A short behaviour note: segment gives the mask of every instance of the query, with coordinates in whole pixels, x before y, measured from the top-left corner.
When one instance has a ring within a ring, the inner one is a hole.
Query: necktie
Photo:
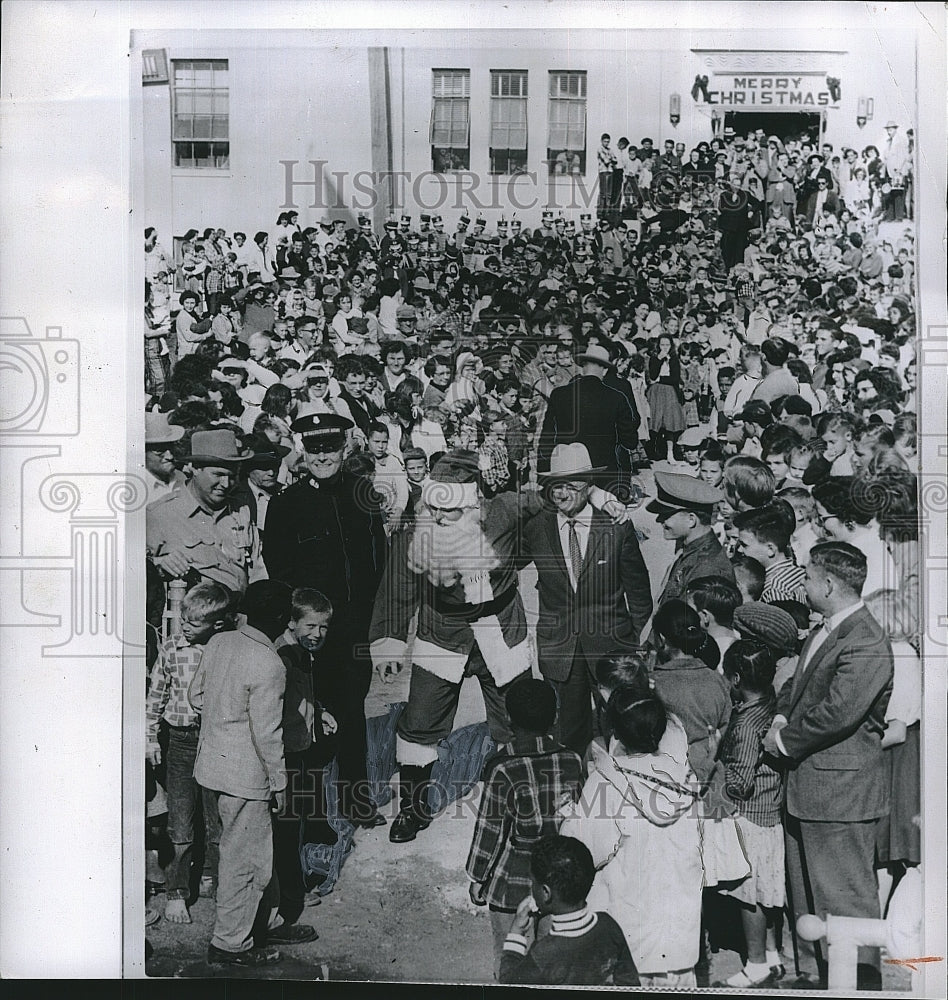
[[[578,588],[578,583],[582,565],[582,558],[575,520],[569,519],[567,523],[569,531],[568,538],[569,552],[573,578],[574,586]]]

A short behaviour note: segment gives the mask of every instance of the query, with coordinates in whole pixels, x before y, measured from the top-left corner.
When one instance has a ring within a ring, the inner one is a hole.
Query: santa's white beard
[[[415,572],[424,573],[435,586],[450,589],[460,581],[463,587],[466,603],[476,604],[491,600],[494,596],[489,577],[490,571],[502,563],[493,546],[484,534],[480,519],[480,511],[476,509],[464,510],[462,518],[456,522],[438,525],[432,517],[423,510],[417,515],[415,530],[408,549],[409,567]]]

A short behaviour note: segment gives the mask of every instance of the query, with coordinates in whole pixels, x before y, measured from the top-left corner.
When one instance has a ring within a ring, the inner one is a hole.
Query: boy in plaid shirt
[[[163,642],[151,673],[146,705],[146,758],[154,767],[160,763],[159,727],[163,719],[168,728],[168,749],[165,763],[168,805],[168,834],[174,848],[174,856],[165,869],[167,891],[165,916],[172,923],[191,923],[188,907],[191,857],[194,839],[194,818],[199,809],[203,811],[205,832],[204,873],[201,879],[201,892],[211,894],[217,874],[220,824],[216,802],[212,793],[200,788],[193,777],[201,719],[189,704],[188,691],[200,663],[205,645],[214,634],[233,626],[229,611],[232,599],[230,591],[221,584],[205,581],[187,591],[182,603],[181,634],[171,636]]]
[[[550,735],[556,718],[556,695],[548,681],[526,678],[512,684],[504,699],[513,733],[509,755],[497,757],[486,777],[466,870],[472,881],[470,896],[475,905],[489,905],[494,943],[494,974],[499,982],[504,943],[518,906],[531,892],[531,847],[543,837],[556,833],[558,809],[567,802],[577,801],[585,778],[579,755],[556,744]]]

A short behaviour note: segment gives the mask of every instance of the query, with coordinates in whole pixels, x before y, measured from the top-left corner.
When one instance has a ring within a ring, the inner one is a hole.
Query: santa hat
[[[436,463],[429,476],[422,485],[422,501],[426,506],[445,509],[476,508],[480,503],[477,487],[478,465],[478,454],[468,450],[453,450],[443,455]]]

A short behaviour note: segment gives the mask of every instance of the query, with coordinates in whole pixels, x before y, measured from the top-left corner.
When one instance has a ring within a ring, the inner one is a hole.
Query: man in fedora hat
[[[288,446],[271,441],[265,434],[257,433],[244,440],[252,453],[252,458],[246,463],[247,475],[246,481],[248,504],[262,542],[264,535],[266,518],[270,500],[280,492],[281,485],[278,479],[281,464],[291,450]]]
[[[150,502],[185,487],[186,480],[182,472],[176,468],[173,451],[171,446],[182,438],[185,432],[183,427],[169,424],[167,415],[156,410],[145,413],[145,466],[148,477]]]
[[[291,429],[300,441],[307,475],[269,501],[263,553],[269,576],[291,586],[317,589],[329,599],[334,610],[333,625],[320,661],[323,672],[315,678],[325,705],[338,722],[338,748],[340,812],[356,825],[371,826],[385,823],[369,797],[366,767],[365,699],[371,680],[371,666],[365,654],[373,603],[386,551],[383,512],[370,480],[356,475],[344,467],[348,433],[354,422],[338,413],[312,412],[293,421]]]
[[[400,771],[400,811],[389,833],[395,844],[412,840],[432,822],[427,805],[427,787],[438,752],[438,742],[451,734],[463,678],[476,675],[482,689],[491,736],[498,744],[506,744],[512,737],[504,701],[507,686],[530,672],[531,660],[524,609],[518,589],[517,542],[523,521],[538,515],[543,504],[536,492],[498,494],[489,500],[482,493],[477,453],[455,449],[439,459],[422,485],[421,499],[412,528],[393,536],[393,545],[375,603],[370,633],[372,659],[383,681],[390,681],[402,668],[408,648],[409,626],[417,610],[418,622],[412,653],[412,672],[408,703],[397,724],[396,755]],[[593,488],[589,500],[615,519],[628,519],[628,512],[613,496]]]
[[[232,495],[239,471],[252,457],[252,453],[238,442],[233,429],[196,430],[191,436],[190,453],[183,458],[187,485],[151,503],[146,510],[146,548],[148,557],[166,580],[187,579],[194,583],[204,579],[221,583],[237,594],[245,592],[249,579],[262,575],[259,537],[248,506]]]
[[[602,379],[611,366],[610,353],[604,345],[598,344],[589,347],[578,359],[582,372],[565,385],[558,386],[551,392],[541,431],[538,455],[538,472],[547,472],[553,450],[558,444],[582,443],[587,449],[594,465],[603,469],[599,480],[603,486],[621,494],[628,485],[626,476],[619,471],[632,465],[627,456],[620,457],[620,448],[630,452],[637,448],[640,417],[634,405],[623,393],[605,384]]]
[[[619,648],[634,648],[652,611],[650,579],[632,523],[617,524],[590,503],[593,478],[604,469],[593,466],[585,445],[578,443],[556,445],[552,453],[549,472],[540,475],[553,509],[547,509],[526,523],[524,530],[525,553],[537,566],[539,599],[537,638],[540,671],[557,691],[559,705],[557,738],[563,745],[583,755],[593,736],[590,694],[597,691],[594,672],[598,658]]]

